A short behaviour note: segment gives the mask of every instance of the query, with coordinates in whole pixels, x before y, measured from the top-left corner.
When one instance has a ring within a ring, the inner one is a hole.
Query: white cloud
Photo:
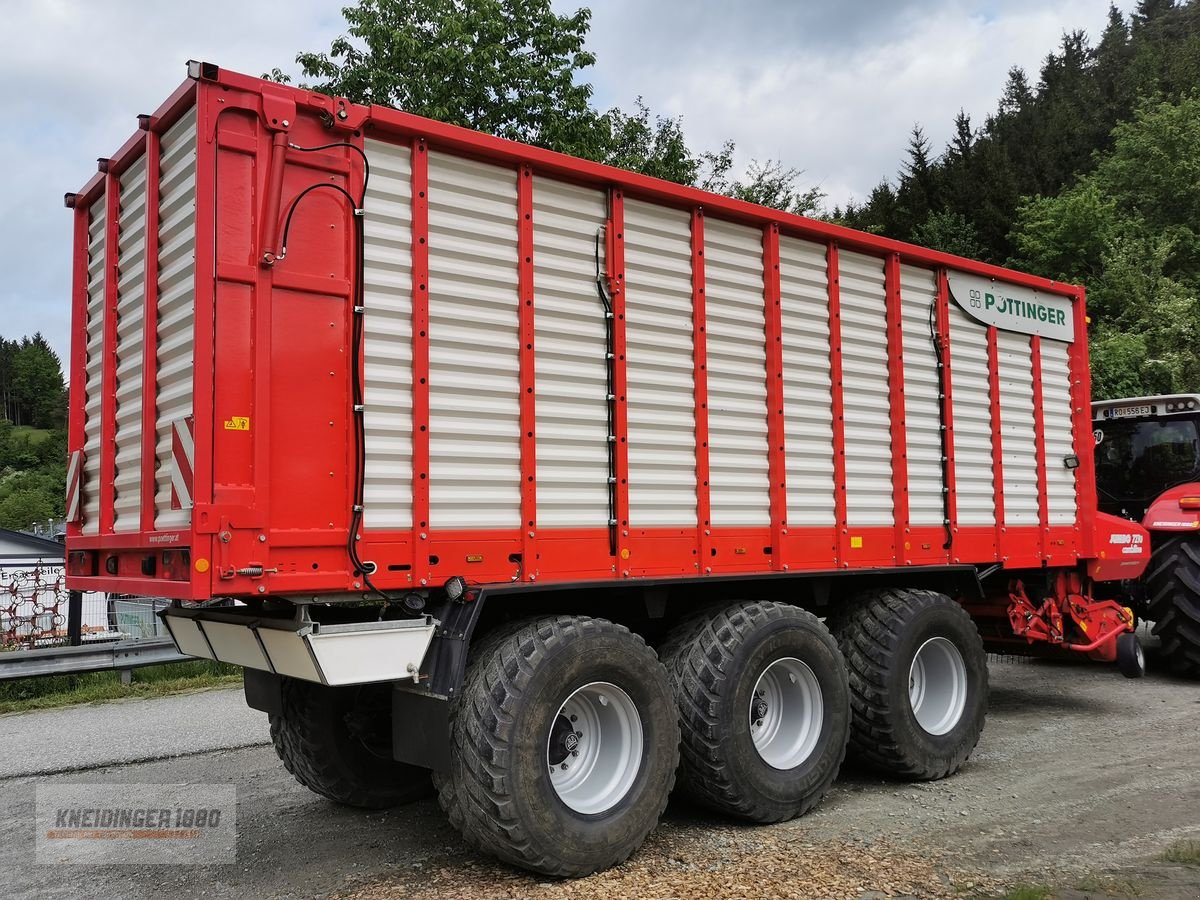
[[[63,193],[79,189],[96,171],[96,158],[112,154],[136,129],[136,114],[153,111],[184,77],[188,58],[208,59],[256,75],[277,65],[287,70],[298,50],[324,48],[343,27],[338,4],[320,0],[293,0],[288,3],[211,0],[200,3],[152,2],[148,0],[5,0],[0,38],[0,81],[7,90],[0,135],[0,334],[10,338],[42,330],[66,364],[68,347],[71,238],[71,216],[62,206]]]
[[[866,0],[832,3],[745,0],[735,7],[715,0],[605,0],[595,3],[590,47],[598,54],[598,66],[587,74],[597,87],[597,104],[628,107],[640,93],[656,112],[683,115],[688,138],[694,146],[716,148],[727,138],[737,141],[741,164],[751,157],[781,159],[823,187],[834,202],[865,195],[880,178],[896,171],[911,125],[920,120],[937,148],[948,138],[954,113],[963,106],[978,124],[994,107],[1010,64],[1023,65],[1035,79],[1040,62],[1066,29],[1084,27],[1096,36],[1105,20],[1105,0],[1064,0],[1052,5],[1030,0]],[[297,50],[325,48],[344,29],[339,0],[210,0],[200,3],[136,0],[5,0],[0,45],[0,82],[6,86],[5,114],[0,129],[0,331],[9,338],[41,329],[65,360],[68,347],[71,217],[62,207],[62,193],[79,188],[95,171],[95,158],[112,153],[136,128],[135,114],[152,111],[183,77],[185,59],[200,58],[255,75],[276,65],[288,69]],[[574,10],[579,0],[555,0],[561,11]]]
[[[774,158],[805,171],[804,179],[825,189],[833,203],[864,197],[880,179],[895,174],[913,124],[920,122],[939,153],[951,135],[954,114],[963,107],[977,127],[995,107],[1011,65],[1023,66],[1035,83],[1042,61],[1066,31],[1082,27],[1097,39],[1108,14],[1104,0],[1065,0],[1051,5],[1033,0],[929,0],[923,3],[795,3],[784,0],[746,0],[735,15],[711,0],[688,5],[672,3],[652,7],[649,23],[637,23],[647,5],[637,0],[611,0],[596,9],[590,46],[599,58],[593,77],[599,104],[627,106],[639,94],[657,112],[683,116],[685,133],[694,147],[716,148],[727,138],[738,144],[737,160]],[[681,40],[674,39],[672,19],[684,21]]]

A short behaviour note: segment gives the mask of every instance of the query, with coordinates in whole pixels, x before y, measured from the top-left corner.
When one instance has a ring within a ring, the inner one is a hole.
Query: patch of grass
[[[1182,840],[1174,843],[1161,854],[1159,858],[1165,862],[1200,867],[1200,840]]]
[[[28,440],[29,444],[33,446],[39,445],[50,437],[52,431],[45,429],[40,429],[29,426],[14,426],[11,431],[12,437],[23,437]]]
[[[121,684],[119,672],[109,671],[57,676],[49,676],[0,682],[0,714],[135,697],[161,696],[217,686],[237,684],[241,679],[241,667],[208,660],[198,660],[134,669],[130,685]]]

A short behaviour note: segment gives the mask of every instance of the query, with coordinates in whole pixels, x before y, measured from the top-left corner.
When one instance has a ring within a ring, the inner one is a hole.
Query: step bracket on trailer
[[[183,653],[332,686],[410,679],[419,681],[421,665],[438,624],[430,615],[415,619],[328,624],[311,621],[301,606],[297,617],[277,618],[229,609],[170,607],[161,614],[176,646]]]

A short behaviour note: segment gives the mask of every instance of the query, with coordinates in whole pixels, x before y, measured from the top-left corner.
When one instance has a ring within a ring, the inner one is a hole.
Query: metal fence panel
[[[0,561],[0,679],[42,674],[87,671],[108,668],[124,668],[185,659],[175,651],[157,614],[169,604],[170,600],[117,594],[71,592],[66,587],[64,566],[60,560]],[[97,652],[61,653],[57,650],[81,646],[92,648]]]

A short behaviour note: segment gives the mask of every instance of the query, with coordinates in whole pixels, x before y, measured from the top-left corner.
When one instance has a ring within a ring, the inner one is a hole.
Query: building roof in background
[[[34,556],[40,556],[60,559],[64,558],[64,545],[57,541],[20,532],[0,528],[0,557],[18,555],[23,558]]]

